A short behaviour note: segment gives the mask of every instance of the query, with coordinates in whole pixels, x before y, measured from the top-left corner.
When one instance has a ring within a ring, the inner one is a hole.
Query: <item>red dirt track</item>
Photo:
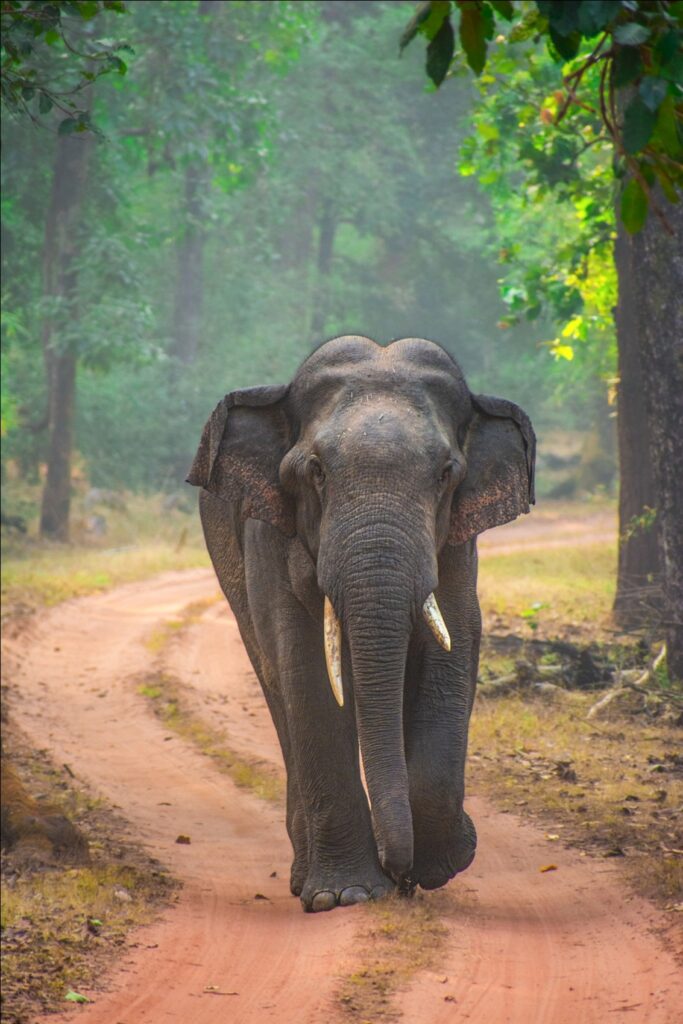
[[[12,715],[31,740],[121,809],[146,847],[184,883],[178,901],[154,924],[134,932],[122,962],[100,990],[87,993],[96,1001],[49,1021],[78,1019],[86,1024],[255,1024],[272,1020],[286,1024],[313,1024],[344,1019],[334,997],[340,974],[357,967],[355,940],[366,914],[363,906],[306,916],[288,891],[289,851],[282,811],[237,788],[209,759],[162,726],[138,691],[134,678],[151,667],[154,658],[143,642],[157,626],[218,591],[212,571],[199,570],[165,575],[63,605],[37,618],[30,628],[5,643]],[[438,969],[416,975],[397,1003],[407,1024],[596,1024],[624,1019],[633,1024],[673,1024],[680,1020],[683,992],[680,969],[651,930],[662,918],[623,888],[613,867],[552,845],[552,859],[559,869],[542,875],[538,869],[551,858],[542,834],[474,797],[468,801],[480,834],[479,852],[472,868],[449,886],[448,940]],[[165,657],[168,668],[191,688],[195,710],[225,732],[228,746],[281,765],[275,735],[227,605],[221,600],[170,645]],[[191,836],[191,846],[175,844],[179,832]]]

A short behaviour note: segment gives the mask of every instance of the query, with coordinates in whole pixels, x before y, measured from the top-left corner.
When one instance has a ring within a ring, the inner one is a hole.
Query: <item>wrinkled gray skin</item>
[[[287,768],[287,827],[294,851],[290,888],[310,912],[377,898],[395,887],[435,889],[469,866],[475,854],[476,832],[463,807],[466,744],[477,672],[481,622],[476,592],[476,534],[528,512],[533,496],[534,433],[526,415],[509,401],[471,394],[455,361],[439,346],[420,339],[402,339],[382,348],[368,338],[345,336],[325,343],[304,362],[290,386],[252,388],[227,395],[208,420],[188,481],[202,488],[200,510],[207,546],[274,719]],[[328,682],[323,647],[323,600],[327,594],[343,627],[344,708],[338,707]],[[433,590],[453,641],[450,654],[441,648],[424,622],[421,608]],[[371,811],[360,779],[359,744],[370,798]]]

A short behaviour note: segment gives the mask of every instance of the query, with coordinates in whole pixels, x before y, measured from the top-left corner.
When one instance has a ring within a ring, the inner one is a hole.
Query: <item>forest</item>
[[[602,688],[627,717],[607,720],[604,760],[581,767],[604,781],[643,721],[659,743],[654,762],[680,788],[683,653],[683,3],[670,0],[247,0],[2,0],[2,464],[3,622],[12,648],[22,623],[170,571],[187,573],[179,612],[145,637],[158,673],[135,684],[148,712],[226,769],[234,784],[282,798],[261,758],[239,760],[239,737],[226,744],[175,675],[159,668],[164,656],[212,610],[211,599],[191,581],[208,566],[187,477],[206,418],[225,394],[242,387],[284,384],[321,342],[339,335],[365,335],[384,345],[399,337],[431,339],[456,358],[473,393],[506,396],[527,411],[537,434],[536,512],[524,524],[483,535],[484,682],[501,697],[497,712],[484,702],[474,746],[478,792],[534,810],[554,837],[560,806],[528,794],[523,780],[496,782],[485,757],[486,742],[534,751],[549,722],[558,731],[549,785],[569,785],[585,736],[575,732],[575,715],[593,714]],[[676,798],[644,795],[626,769],[619,807],[647,799],[663,814],[649,897],[680,909],[680,832],[666,812]],[[45,788],[53,767],[33,764],[35,741],[11,740],[9,753],[29,791]],[[563,686],[568,677],[577,708],[528,712],[526,686]],[[56,794],[62,810],[92,840],[96,811]],[[409,922],[436,949],[438,928],[426,903]],[[12,977],[16,1023],[32,1004],[20,966]],[[381,1011],[348,982],[338,998],[359,1006],[355,1019]],[[623,851],[630,841],[605,817],[600,850]],[[9,672],[10,715],[26,728],[15,676]],[[143,890],[151,868],[137,852],[133,870]],[[44,1009],[65,998],[62,967],[59,992],[40,996]],[[539,717],[516,737],[511,715]],[[171,898],[152,886],[150,905]],[[102,921],[116,900],[87,918]],[[57,760],[75,763],[67,743]],[[92,776],[93,792],[114,793]],[[641,835],[640,854],[655,857]],[[117,936],[133,925],[117,918]]]

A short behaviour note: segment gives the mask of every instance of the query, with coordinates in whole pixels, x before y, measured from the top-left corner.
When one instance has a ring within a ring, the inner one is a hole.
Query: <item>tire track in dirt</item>
[[[13,716],[38,747],[43,745],[122,809],[152,853],[185,883],[178,905],[133,937],[138,944],[109,980],[109,991],[93,993],[98,1002],[77,1011],[87,1024],[160,1024],[167,1021],[207,1022],[222,1019],[241,1024],[275,1020],[290,1024],[333,1020],[336,976],[357,966],[355,949],[364,920],[362,907],[321,915],[304,915],[287,890],[289,850],[281,811],[238,789],[202,755],[165,730],[130,683],[133,676],[150,667],[152,659],[143,641],[157,625],[217,591],[213,574],[204,570],[171,574],[61,606],[6,646],[16,669],[12,705]],[[444,921],[450,934],[439,970],[418,975],[399,1001],[407,1024],[446,1024],[463,1021],[485,1024],[600,1024],[623,1011],[633,1023],[672,1024],[683,997],[679,968],[649,929],[662,921],[644,902],[625,894],[612,867],[552,846],[555,872],[538,872],[550,859],[549,847],[539,832],[473,798],[469,803],[480,830],[479,854],[472,868],[451,886]],[[171,642],[164,655],[169,669],[185,684],[192,707],[223,732],[231,749],[281,765],[274,732],[229,609],[222,603],[209,606],[202,619]],[[179,832],[192,836],[192,846],[175,845]],[[239,995],[214,995],[208,986]],[[269,899],[254,901],[257,891]]]

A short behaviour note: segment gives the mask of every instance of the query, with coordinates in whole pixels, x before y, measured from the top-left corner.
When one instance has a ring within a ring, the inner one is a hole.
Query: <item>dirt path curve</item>
[[[60,606],[5,646],[8,659],[15,667],[11,711],[29,736],[121,808],[149,849],[185,883],[178,903],[154,925],[141,930],[105,992],[93,993],[96,1003],[76,1011],[85,1024],[201,1024],[205,1022],[311,1024],[335,1019],[332,999],[337,977],[354,962],[354,940],[364,919],[362,906],[326,915],[304,915],[287,889],[289,854],[281,812],[238,789],[201,754],[164,730],[130,680],[151,663],[144,641],[156,625],[176,616],[190,603],[213,596],[217,585],[209,570],[166,575]],[[612,868],[552,846],[557,871],[541,875],[538,868],[549,861],[548,845],[538,832],[474,799],[469,801],[480,830],[480,852],[472,869],[450,888],[449,940],[438,972],[417,976],[401,1001],[406,1024],[601,1024],[623,1011],[633,1024],[674,1024],[676,1007],[683,1005],[683,986],[675,963],[648,928],[658,923],[656,915],[621,889]],[[218,602],[168,649],[169,668],[187,685],[197,710],[226,731],[231,746],[279,763],[274,733],[227,607]],[[191,846],[175,845],[179,832],[192,836]],[[215,995],[210,986],[233,995]]]

